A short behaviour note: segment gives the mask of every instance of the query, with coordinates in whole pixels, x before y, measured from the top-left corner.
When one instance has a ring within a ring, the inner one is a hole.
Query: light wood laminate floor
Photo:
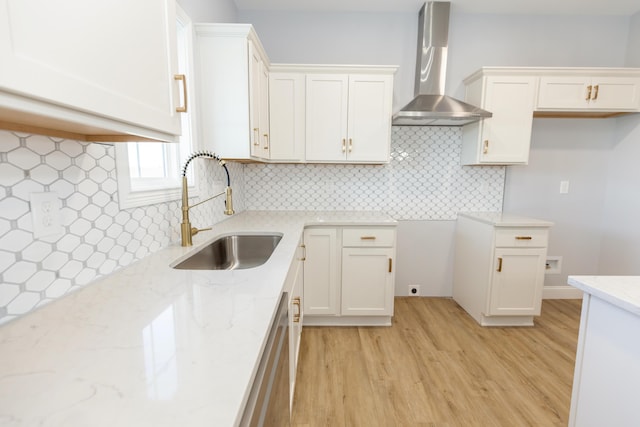
[[[581,300],[544,300],[541,315],[530,328],[482,328],[451,299],[441,298],[397,297],[393,327],[304,327],[292,420],[292,427],[311,427],[476,426],[530,426],[567,426],[581,306]]]

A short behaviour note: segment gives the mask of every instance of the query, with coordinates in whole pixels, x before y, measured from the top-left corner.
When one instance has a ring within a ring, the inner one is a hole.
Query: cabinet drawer
[[[343,231],[343,235],[342,239],[344,247],[392,247],[395,243],[395,229],[389,228],[345,228]]]
[[[495,233],[495,247],[546,247],[548,244],[548,229],[544,228],[518,228],[516,229],[497,229]]]

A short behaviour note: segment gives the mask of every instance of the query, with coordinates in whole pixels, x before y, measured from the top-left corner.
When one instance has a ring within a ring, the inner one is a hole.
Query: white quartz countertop
[[[577,288],[634,314],[640,316],[640,276],[568,276],[568,283]]]
[[[554,224],[548,221],[527,217],[498,212],[459,212],[458,215],[499,227],[550,227]]]
[[[193,247],[185,248],[175,245],[158,252],[61,299],[0,327],[0,426],[126,427],[233,426],[238,423],[287,274],[305,225],[396,225],[395,221],[383,214],[371,212],[330,212],[255,211],[241,213],[213,226],[214,230],[195,235]],[[172,269],[172,265],[224,233],[251,232],[283,232],[283,237],[269,260],[261,266],[252,269],[229,271],[194,271]]]

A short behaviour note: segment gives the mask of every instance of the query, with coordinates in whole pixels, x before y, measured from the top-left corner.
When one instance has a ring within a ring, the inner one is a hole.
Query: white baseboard
[[[566,286],[544,286],[542,299],[582,299],[583,293],[582,291],[578,289],[568,285]]]

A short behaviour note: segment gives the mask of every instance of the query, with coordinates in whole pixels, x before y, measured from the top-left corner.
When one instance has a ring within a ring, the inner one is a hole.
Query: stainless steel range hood
[[[397,113],[393,117],[393,125],[442,126],[460,126],[492,116],[492,113],[448,96],[444,95],[446,72],[450,2],[429,2],[422,7],[419,14],[418,43],[418,50],[416,64],[415,91],[415,98]]]

